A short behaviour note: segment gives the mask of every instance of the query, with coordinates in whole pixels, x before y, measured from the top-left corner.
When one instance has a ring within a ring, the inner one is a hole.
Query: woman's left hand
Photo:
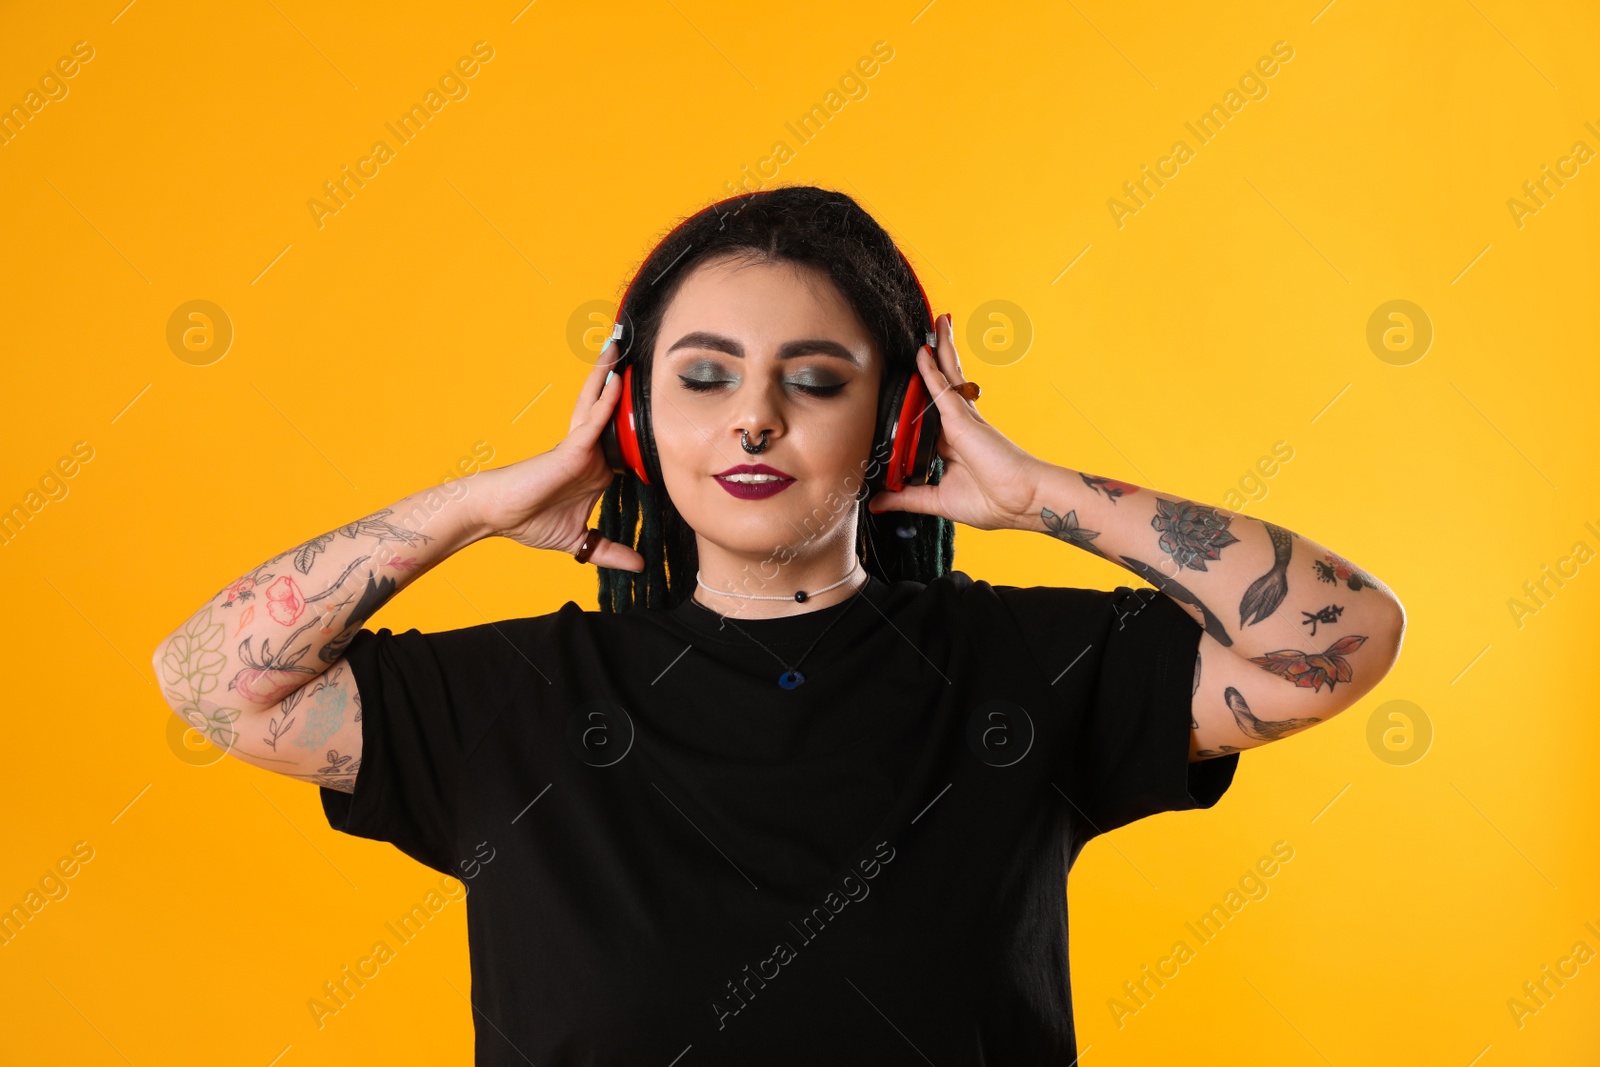
[[[1011,442],[979,414],[975,402],[965,399],[951,387],[965,382],[954,342],[952,317],[945,313],[936,322],[938,348],[937,362],[925,344],[918,349],[917,365],[938,409],[943,429],[935,451],[944,461],[944,472],[938,485],[907,486],[898,492],[879,491],[867,505],[872,512],[898,511],[936,515],[979,529],[1019,528],[1029,521],[1040,475],[1046,464]]]

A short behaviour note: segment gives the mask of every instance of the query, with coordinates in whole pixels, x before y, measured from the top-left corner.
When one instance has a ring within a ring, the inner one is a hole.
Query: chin
[[[827,493],[815,499],[804,491],[804,483],[799,481],[788,489],[766,499],[743,499],[734,497],[715,484],[697,503],[695,518],[683,517],[702,536],[730,552],[764,559],[770,556],[788,559],[805,554],[808,548],[835,535],[854,503],[837,492],[830,500]]]

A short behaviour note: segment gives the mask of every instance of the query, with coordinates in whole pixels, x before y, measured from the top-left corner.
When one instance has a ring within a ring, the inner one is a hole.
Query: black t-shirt
[[[466,884],[477,1064],[604,1064],[1070,1064],[1076,1057],[1068,976],[1067,871],[1089,838],[1160,811],[1212,807],[1233,782],[1238,754],[1189,764],[1191,691],[1201,626],[1156,590],[992,586],[955,571],[930,583],[870,581],[862,597],[786,618],[729,622],[691,600],[670,611],[591,612],[570,601],[554,613],[434,633],[361,630],[345,651],[363,701],[363,756],[353,795],[322,789],[323,810],[334,829],[385,842]],[[777,681],[821,633],[793,689]]]

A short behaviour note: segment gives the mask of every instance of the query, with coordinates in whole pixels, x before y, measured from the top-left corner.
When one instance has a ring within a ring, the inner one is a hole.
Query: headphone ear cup
[[[654,438],[649,376],[643,373],[633,373],[639,370],[638,364],[630,361],[630,379],[634,400],[633,405],[637,438],[637,453],[639,457],[639,475],[646,484],[659,485],[661,481],[659,459]]]
[[[882,490],[894,482],[890,469],[893,454],[894,432],[911,376],[904,369],[891,369],[886,376],[880,392],[874,438],[869,466],[870,475],[865,481],[866,489],[873,491]]]
[[[909,376],[896,416],[894,444],[897,461],[891,464],[889,489],[897,489],[904,485],[926,484],[932,469],[942,425],[937,407],[920,372],[913,370]]]
[[[627,469],[621,446],[621,436],[622,406],[620,401],[608,419],[600,435],[599,442],[604,456],[613,473],[622,473]]]
[[[653,438],[649,435],[647,395],[642,404],[632,362],[623,366],[622,395],[601,433],[600,442],[607,461],[613,471],[620,474],[632,473],[648,484],[653,484],[650,465],[653,461]],[[649,448],[649,460],[645,455]]]
[[[905,483],[915,485],[927,484],[937,452],[936,451],[942,428],[941,416],[936,405],[930,397],[918,403],[921,408],[920,417],[915,412],[909,413],[912,418],[918,418],[916,443],[908,456],[908,465],[904,477]]]

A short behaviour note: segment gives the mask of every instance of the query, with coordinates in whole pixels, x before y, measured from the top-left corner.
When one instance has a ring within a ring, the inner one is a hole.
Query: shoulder
[[[970,614],[997,613],[1019,622],[1066,621],[1070,619],[1087,620],[1105,615],[1109,607],[1119,598],[1134,593],[1129,587],[1106,590],[1065,586],[993,584],[981,578],[976,579],[961,571],[952,571],[926,586],[925,595],[937,601],[947,601],[962,607]]]
[[[441,668],[478,669],[526,661],[527,650],[547,647],[555,634],[584,627],[586,615],[594,615],[570,600],[555,611],[539,615],[499,619],[464,625],[425,630],[419,627],[396,629],[385,627],[363,629],[356,633],[345,653],[346,658],[361,660],[371,658],[402,663],[424,660],[436,662]]]
[[[1062,586],[995,584],[954,569],[928,583],[904,581],[893,583],[884,614],[902,613],[909,619],[924,619],[952,631],[968,634],[986,642],[1015,643],[1021,636],[1026,642],[1034,633],[1087,633],[1104,627],[1104,621],[1117,615],[1113,605],[1119,596],[1133,592],[1124,586],[1112,591]]]

